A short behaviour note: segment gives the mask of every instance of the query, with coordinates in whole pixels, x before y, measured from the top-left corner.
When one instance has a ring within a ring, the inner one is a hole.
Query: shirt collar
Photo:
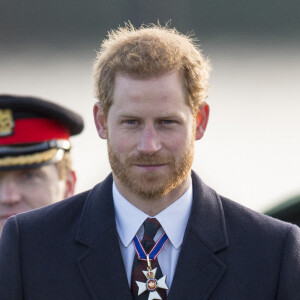
[[[173,246],[177,249],[181,246],[183,239],[187,223],[189,218],[192,205],[192,181],[183,195],[169,206],[154,217],[158,220]],[[124,198],[117,189],[114,182],[113,185],[113,197],[116,220],[117,230],[121,241],[125,248],[128,246],[143,223],[149,216],[137,208]]]

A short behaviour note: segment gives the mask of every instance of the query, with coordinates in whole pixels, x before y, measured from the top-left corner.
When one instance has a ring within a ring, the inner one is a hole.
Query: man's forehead
[[[143,75],[143,74],[136,75],[123,72],[116,72],[114,79],[116,82],[116,80],[129,79],[133,81],[141,81],[139,82],[146,81],[157,80],[157,79],[171,75],[177,76],[179,78],[183,81],[184,79],[184,74],[182,70],[172,69],[174,70],[163,71],[159,72],[159,73]]]
[[[113,104],[116,100],[125,99],[129,96],[131,100],[141,100],[146,103],[148,99],[149,100],[155,100],[155,98],[162,100],[169,98],[167,97],[179,98],[185,98],[185,93],[183,87],[182,81],[180,77],[177,72],[172,72],[156,77],[147,78],[143,79],[137,78],[132,78],[132,77],[120,74],[116,78],[112,96]]]

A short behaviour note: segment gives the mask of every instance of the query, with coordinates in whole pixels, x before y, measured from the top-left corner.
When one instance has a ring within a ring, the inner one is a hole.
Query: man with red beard
[[[98,101],[94,106],[94,120],[99,137],[107,140],[108,151],[112,172],[106,179],[91,190],[46,208],[10,218],[5,226],[0,246],[0,299],[178,299],[228,299],[232,300],[249,299],[280,299],[285,300],[300,299],[300,231],[298,227],[261,215],[219,195],[205,184],[191,169],[194,155],[194,142],[202,138],[206,129],[209,115],[209,106],[206,102],[209,72],[209,63],[192,38],[181,34],[174,29],[153,25],[136,29],[130,23],[123,28],[111,31],[98,52],[94,68],[95,90]]]

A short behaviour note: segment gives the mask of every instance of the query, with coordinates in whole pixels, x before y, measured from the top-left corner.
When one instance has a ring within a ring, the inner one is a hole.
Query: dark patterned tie
[[[133,296],[133,299],[142,300],[147,300],[149,296],[149,292],[147,291],[138,296],[138,287],[135,281],[145,282],[146,278],[142,271],[147,271],[147,262],[142,260],[138,260],[137,254],[135,254],[133,265],[131,280],[131,292]],[[153,239],[161,225],[155,218],[147,218],[143,224],[144,228],[144,235],[141,243],[145,250],[148,255],[155,243]],[[151,265],[152,269],[157,268],[155,279],[160,279],[163,275],[157,259],[151,261]],[[157,291],[163,300],[167,298],[166,289],[158,289]]]

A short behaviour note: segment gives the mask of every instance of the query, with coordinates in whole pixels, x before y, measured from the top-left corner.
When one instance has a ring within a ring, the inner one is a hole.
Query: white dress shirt
[[[170,289],[172,283],[186,227],[189,218],[192,205],[192,183],[190,183],[189,187],[183,195],[173,203],[154,217],[159,221],[162,227],[158,231],[154,238],[156,242],[165,231],[169,239],[158,257],[159,264],[161,268],[163,275],[167,275],[167,284]],[[119,242],[129,285],[131,284],[131,279],[132,267],[135,254],[133,239],[136,233],[141,241],[142,239],[144,229],[142,225],[143,223],[149,216],[137,208],[124,198],[117,189],[113,182],[113,196],[116,220],[116,225],[119,236]]]

